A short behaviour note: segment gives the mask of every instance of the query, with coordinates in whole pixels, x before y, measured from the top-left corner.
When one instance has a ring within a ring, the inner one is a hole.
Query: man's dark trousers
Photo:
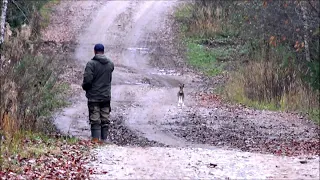
[[[91,134],[93,138],[96,138],[104,140],[107,138],[107,135],[110,123],[109,117],[111,109],[110,106],[110,101],[88,101],[89,117],[90,122],[91,126]]]

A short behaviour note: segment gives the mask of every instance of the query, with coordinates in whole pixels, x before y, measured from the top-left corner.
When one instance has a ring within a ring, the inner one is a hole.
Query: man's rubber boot
[[[101,138],[101,125],[99,124],[91,124],[91,133],[92,141],[95,143],[99,142]]]
[[[108,139],[109,125],[107,124],[103,124],[101,128],[101,140],[105,143],[110,144],[110,142],[111,144],[110,139]]]

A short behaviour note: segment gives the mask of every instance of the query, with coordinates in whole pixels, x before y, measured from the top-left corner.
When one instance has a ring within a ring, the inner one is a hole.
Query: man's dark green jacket
[[[110,101],[111,99],[111,89],[112,73],[114,70],[114,65],[112,61],[107,58],[104,54],[96,54],[86,65],[84,75],[82,86],[83,90],[87,91],[86,92],[86,97],[87,97],[89,101]]]

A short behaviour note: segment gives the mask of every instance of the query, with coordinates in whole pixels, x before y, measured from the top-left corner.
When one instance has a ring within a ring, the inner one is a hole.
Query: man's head
[[[104,46],[101,44],[96,44],[94,47],[94,53],[97,54],[104,54]]]

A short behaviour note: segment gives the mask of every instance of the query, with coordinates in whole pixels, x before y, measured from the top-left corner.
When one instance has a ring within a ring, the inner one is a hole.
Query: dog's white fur
[[[178,94],[177,92],[178,98],[178,106],[182,106],[180,105],[184,106],[184,94],[183,87],[184,89],[184,84],[180,84],[179,87],[180,88]]]

